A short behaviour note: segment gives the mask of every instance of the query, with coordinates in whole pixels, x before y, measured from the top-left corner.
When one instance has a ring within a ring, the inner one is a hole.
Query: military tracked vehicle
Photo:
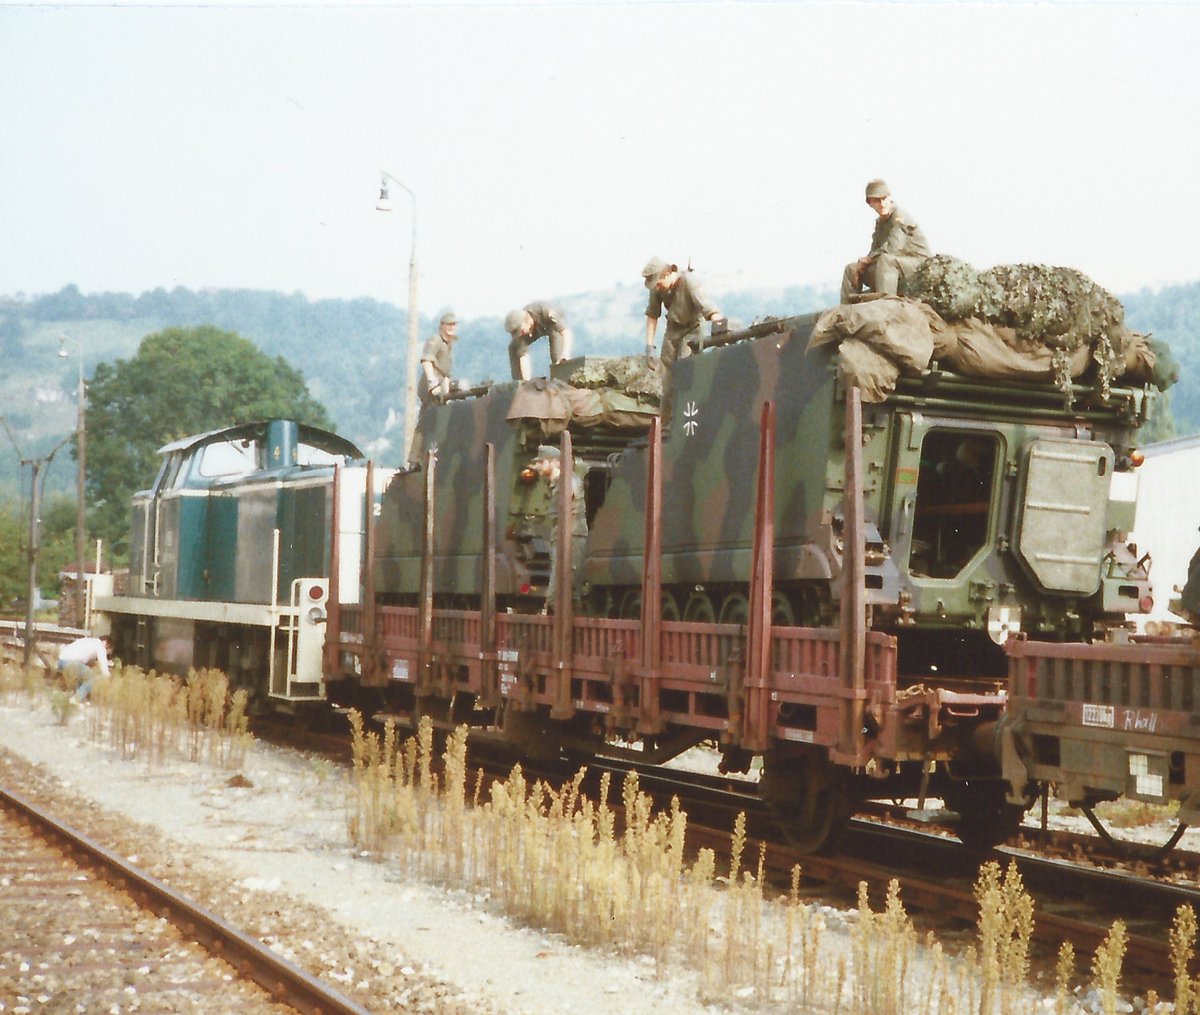
[[[434,458],[423,469],[396,474],[384,496],[375,561],[375,591],[382,603],[412,603],[420,590],[425,521],[425,483],[432,481],[432,590],[441,605],[477,608],[483,587],[479,559],[484,549],[482,503],[485,448],[492,445],[497,479],[493,539],[496,567],[496,592],[504,609],[539,611],[547,602],[551,535],[547,484],[539,481],[529,466],[540,444],[558,444],[564,431],[572,433],[575,471],[584,481],[587,520],[593,520],[603,501],[615,459],[632,442],[644,438],[659,409],[660,382],[639,356],[610,359],[580,358],[554,366],[549,379],[488,385],[422,410],[423,443]],[[614,385],[612,375],[635,378],[632,391]],[[582,379],[592,386],[584,388],[571,383]]]
[[[861,436],[866,594],[870,626],[897,636],[902,674],[915,679],[1004,678],[1006,663],[1000,644],[1021,629],[1040,639],[1094,638],[1139,610],[1149,590],[1147,571],[1125,544],[1135,505],[1133,436],[1147,409],[1145,391],[1114,388],[1107,397],[1078,384],[1071,410],[1053,385],[972,379],[933,369],[902,380],[886,401],[864,405]],[[844,384],[831,347],[807,348],[816,315],[778,322],[776,334],[730,344],[678,362],[673,370],[674,410],[663,446],[663,617],[687,621],[745,623],[752,546],[759,406],[770,401],[775,407],[774,623],[812,627],[831,623],[843,593],[845,522]],[[584,572],[592,605],[607,615],[636,615],[641,586],[646,451],[633,449],[621,457],[591,531]]]

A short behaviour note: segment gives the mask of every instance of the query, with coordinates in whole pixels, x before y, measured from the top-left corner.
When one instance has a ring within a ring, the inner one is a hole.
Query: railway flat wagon
[[[1120,644],[1046,643],[1014,639],[1007,647],[1010,663],[1008,706],[1001,737],[1004,775],[1013,800],[1052,789],[1057,797],[1083,809],[1098,830],[1107,836],[1094,811],[1096,803],[1124,798],[1155,804],[1177,803],[1179,826],[1168,847],[1173,846],[1183,828],[1200,818],[1200,649],[1189,633],[1189,637]]]

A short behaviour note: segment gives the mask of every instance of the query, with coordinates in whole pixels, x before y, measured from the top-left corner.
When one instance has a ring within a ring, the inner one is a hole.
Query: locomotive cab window
[[[951,578],[957,575],[983,547],[988,537],[999,445],[997,436],[972,432],[933,430],[925,436],[921,451],[916,500],[913,516],[913,535],[908,568],[915,577]]]
[[[197,471],[200,476],[207,478],[227,477],[251,474],[259,469],[257,447],[256,441],[246,439],[237,439],[209,444],[203,448]]]

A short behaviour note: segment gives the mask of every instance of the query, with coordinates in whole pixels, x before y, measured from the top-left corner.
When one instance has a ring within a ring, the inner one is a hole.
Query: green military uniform
[[[585,490],[582,478],[577,474],[572,473],[571,533],[572,537],[572,569],[573,575],[577,570],[583,554],[588,533],[586,517]],[[548,599],[552,602],[557,579],[557,559],[559,512],[559,485],[561,474],[559,482],[550,482],[549,488],[550,503],[548,511],[548,517],[550,524],[550,570],[547,589]]]
[[[669,366],[678,358],[684,358],[692,354],[687,341],[690,337],[699,335],[701,323],[718,309],[689,274],[681,272],[677,284],[668,292],[660,294],[657,289],[651,288],[645,316],[656,320],[661,317],[664,306],[667,310],[667,324],[662,346],[661,358],[664,365]]]
[[[423,365],[430,362],[438,384],[450,381],[452,372],[452,360],[454,339],[445,337],[440,326],[457,323],[455,315],[450,312],[442,315],[438,331],[425,342],[421,355],[417,391],[420,407],[408,455],[408,463],[422,466],[425,453],[424,427],[425,415],[431,405],[435,402],[433,391]]]
[[[523,307],[524,311],[532,316],[534,323],[531,333],[526,337],[514,330],[509,347],[510,366],[513,379],[520,380],[521,376],[519,361],[535,341],[545,336],[549,340],[551,364],[559,362],[564,356],[564,339],[563,335],[566,325],[562,313],[555,307],[547,303],[534,302]]]
[[[453,343],[445,338],[440,331],[426,341],[420,359],[420,364],[431,363],[438,382],[451,380]],[[430,384],[423,368],[418,381],[418,396],[422,405],[430,404],[433,400]]]
[[[929,245],[918,224],[899,207],[894,207],[892,214],[877,220],[874,228],[869,256],[875,259],[863,272],[860,281],[872,292],[897,294],[900,279],[910,275],[932,254]],[[846,304],[852,295],[860,291],[860,286],[855,284],[854,276],[857,270],[857,262],[851,262],[844,271],[841,292],[841,303]]]

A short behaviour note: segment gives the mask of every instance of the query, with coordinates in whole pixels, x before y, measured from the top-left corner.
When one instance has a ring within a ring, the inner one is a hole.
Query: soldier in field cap
[[[687,340],[699,336],[703,320],[717,321],[721,316],[721,312],[688,273],[681,272],[677,266],[654,256],[647,262],[642,272],[645,284],[650,293],[646,311],[645,347],[648,360],[654,356],[657,325],[665,307],[667,314],[667,323],[663,343],[661,359],[664,366],[669,367],[676,359],[689,356],[692,352]]]
[[[456,314],[447,311],[440,318],[438,332],[429,338],[424,345],[420,359],[421,372],[418,380],[417,393],[421,408],[418,414],[409,451],[408,460],[410,467],[423,464],[425,445],[423,431],[427,407],[434,403],[441,402],[454,389],[455,383],[452,378],[452,363],[453,347],[458,339]]]
[[[511,334],[509,349],[510,365],[513,379],[522,381],[532,379],[532,368],[528,350],[533,343],[543,336],[549,340],[551,365],[565,361],[571,357],[572,336],[561,310],[547,303],[534,301],[523,308],[510,311],[504,320],[505,330]]]
[[[932,252],[920,228],[912,218],[895,204],[889,186],[881,179],[875,179],[866,184],[865,201],[877,215],[869,254],[845,266],[841,289],[841,302],[845,304],[865,287],[871,292],[897,294],[901,279],[910,276]]]

